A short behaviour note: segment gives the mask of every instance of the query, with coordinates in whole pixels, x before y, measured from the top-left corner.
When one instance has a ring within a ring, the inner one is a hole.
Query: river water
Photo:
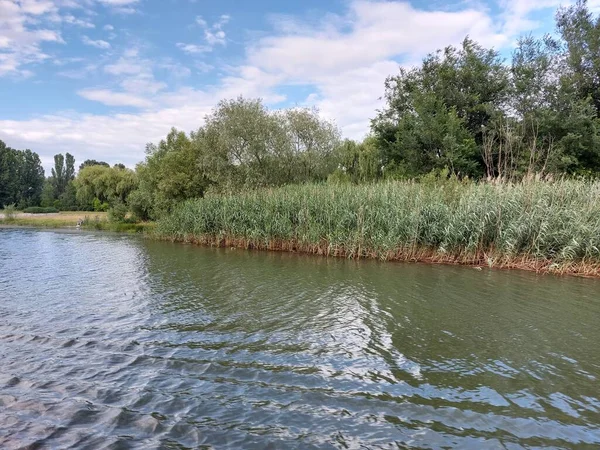
[[[517,271],[481,271],[463,267],[353,261],[284,254],[201,248],[109,234],[0,229],[0,448],[14,448],[466,448],[599,448],[600,440],[600,281],[543,276]]]

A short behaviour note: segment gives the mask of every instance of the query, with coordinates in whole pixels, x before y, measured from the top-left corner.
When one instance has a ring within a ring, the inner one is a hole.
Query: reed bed
[[[518,183],[463,183],[451,180],[434,183],[392,182],[369,185],[316,185],[290,186],[231,195],[214,195],[182,203],[168,216],[158,222],[155,231],[158,238],[216,246],[302,252],[351,258],[375,258],[383,260],[422,261],[508,268],[520,268],[544,272],[566,273],[600,277],[600,181],[561,180],[552,182],[533,181]]]

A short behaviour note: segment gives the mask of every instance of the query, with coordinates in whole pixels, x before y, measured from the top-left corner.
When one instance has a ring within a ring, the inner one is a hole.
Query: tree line
[[[205,119],[202,127],[188,134],[175,129],[157,144],[147,144],[145,160],[131,170],[120,164],[113,166],[101,161],[86,160],[75,175],[75,160],[69,153],[56,155],[51,175],[45,178],[37,153],[13,150],[0,142],[0,204],[55,206],[62,209],[108,210],[116,221],[130,216],[142,220],[159,218],[185,199],[202,197],[208,192],[237,192],[249,189],[313,182],[364,183],[386,178],[413,178],[444,173],[474,179],[498,178],[507,180],[552,174],[595,176],[600,169],[600,16],[592,15],[585,0],[558,10],[556,16],[557,34],[540,38],[525,36],[519,40],[510,59],[505,61],[496,50],[485,48],[468,37],[457,47],[450,46],[426,56],[420,65],[387,78],[384,88],[384,106],[371,121],[371,133],[361,142],[344,139],[334,123],[321,117],[317,110],[304,108],[269,110],[260,100],[240,98],[221,101]]]
[[[447,167],[453,172],[475,178],[488,177],[514,178],[535,174],[556,173],[582,175],[596,174],[600,168],[600,16],[593,16],[585,0],[569,7],[559,9],[556,15],[557,35],[538,38],[526,36],[519,39],[510,61],[504,61],[496,50],[485,48],[467,37],[459,48],[448,47],[426,57],[420,67],[400,70],[399,74],[388,78],[385,85],[386,105],[372,121],[372,130],[384,167],[398,175],[412,176]]]

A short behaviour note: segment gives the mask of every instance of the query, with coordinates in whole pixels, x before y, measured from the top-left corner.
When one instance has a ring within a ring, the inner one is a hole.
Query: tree
[[[127,205],[129,196],[138,186],[138,177],[136,173],[129,169],[122,169],[118,167],[108,167],[101,165],[91,165],[83,168],[78,174],[73,183],[75,189],[77,202],[84,207],[101,210],[106,208],[99,206],[105,204],[110,208],[116,208],[122,210],[121,205]]]
[[[20,207],[36,206],[40,204],[42,191],[45,179],[44,171],[38,154],[28,149],[20,152],[20,161],[19,182],[21,186],[19,204]]]
[[[39,204],[44,180],[44,171],[38,154],[30,150],[18,151],[7,146],[4,142],[0,140],[0,206],[11,204],[15,204],[21,207],[34,206]]]
[[[99,165],[107,167],[111,166],[109,164],[103,161],[99,161],[91,159],[87,159],[89,160],[85,160],[79,167],[79,170],[82,170],[83,168],[88,166]]]
[[[54,166],[51,170],[53,183],[54,183],[54,197],[57,198],[64,192],[66,185],[64,158],[63,154],[55,154],[54,157]]]
[[[74,180],[75,176],[75,159],[70,153],[66,153],[65,158],[65,170],[64,174],[65,182],[65,186],[70,182]]]
[[[205,126],[192,135],[192,142],[199,148],[200,164],[211,183],[217,189],[236,190],[245,187],[275,186],[288,183],[323,180],[335,169],[334,151],[339,143],[339,132],[335,125],[319,117],[317,110],[297,108],[276,112],[269,111],[260,100],[249,100],[239,96],[237,99],[221,101],[205,121]]]
[[[347,139],[340,144],[337,150],[336,160],[338,161],[338,168],[330,177],[330,181],[349,181],[357,184],[359,183],[372,182],[378,179],[382,176],[381,167],[382,166],[379,152],[377,148],[375,138],[370,136],[360,143]]]
[[[19,160],[18,159],[17,151],[7,146],[4,142],[0,140],[0,207],[16,203],[18,202],[18,196],[20,188],[19,184],[18,173]]]
[[[317,109],[295,108],[284,110],[280,116],[288,141],[283,145],[292,149],[290,161],[285,163],[289,173],[283,183],[324,180],[336,168],[335,151],[340,143],[340,132],[334,124],[321,118]]]
[[[147,155],[145,161],[137,165],[136,172],[139,178],[139,186],[131,195],[129,202],[132,210],[140,219],[155,218],[159,217],[172,209],[175,204],[188,198],[202,197],[209,183],[204,170],[199,166],[201,146],[193,145],[191,139],[183,132],[172,129],[168,136],[157,145],[148,144],[146,150]]]
[[[447,166],[457,173],[474,176],[482,173],[482,163],[478,146],[483,143],[483,131],[493,118],[501,113],[508,97],[509,75],[508,70],[497,52],[482,47],[467,37],[459,49],[450,47],[427,56],[420,67],[409,70],[401,69],[399,75],[388,78],[385,85],[386,108],[382,110],[372,122],[372,129],[384,163],[409,175],[416,175]]]
[[[600,109],[600,15],[596,17],[590,11],[586,0],[578,0],[575,4],[569,7],[559,9],[556,18],[558,30],[563,40],[566,53],[566,60],[569,70],[569,81],[575,87],[575,91],[579,99],[585,99],[590,98],[598,116]]]

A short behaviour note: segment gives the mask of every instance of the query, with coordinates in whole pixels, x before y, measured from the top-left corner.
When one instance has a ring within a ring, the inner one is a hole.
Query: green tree
[[[410,176],[445,167],[463,175],[478,176],[483,170],[479,149],[484,139],[483,131],[496,115],[501,115],[509,93],[509,71],[496,51],[484,48],[467,38],[460,48],[448,47],[425,58],[421,67],[409,70],[401,69],[399,75],[388,78],[385,84],[385,94],[386,106],[372,122],[372,130],[382,155],[383,163]]]
[[[109,164],[103,161],[99,161],[92,159],[87,159],[79,166],[79,170],[82,170],[83,168],[88,166],[99,165],[107,167],[111,166]]]
[[[44,170],[38,154],[29,150],[19,151],[20,161],[19,179],[20,189],[20,197],[18,203],[20,207],[36,206],[40,204],[42,191],[45,178]]]
[[[54,184],[54,198],[57,199],[64,191],[66,187],[66,180],[65,173],[66,171],[64,162],[65,162],[64,156],[61,154],[55,154],[54,157],[54,166],[51,170],[52,177],[51,177]]]
[[[579,99],[583,100],[589,98],[596,110],[597,116],[600,109],[600,15],[595,17],[590,10],[586,0],[578,0],[574,5],[558,10],[556,18],[558,31],[561,35],[566,51],[566,61],[569,71],[569,81],[572,85]]]
[[[110,208],[115,208],[121,211],[123,205],[127,205],[130,194],[138,188],[138,177],[136,173],[129,169],[122,169],[118,167],[108,167],[101,165],[93,165],[85,167],[80,171],[72,184],[75,190],[77,201],[82,207],[97,210],[105,210],[104,203]]]
[[[0,140],[0,205],[15,204],[21,207],[34,206],[39,205],[44,179],[44,171],[38,154],[29,150],[22,151],[13,149]]]
[[[378,179],[382,176],[381,168],[382,166],[380,154],[377,148],[375,137],[370,136],[360,143],[347,139],[338,146],[336,158],[338,163],[338,167],[335,172],[331,175],[330,180],[335,181],[350,181],[357,184],[359,183],[372,182]]]
[[[18,175],[19,171],[19,163],[18,152],[10,147],[6,146],[4,142],[0,140],[0,207],[18,202],[20,187],[19,179]]]
[[[136,171],[139,178],[139,187],[131,194],[130,205],[132,210],[140,219],[155,218],[169,211],[178,202],[189,198],[202,197],[209,183],[204,170],[199,166],[201,146],[192,144],[191,139],[183,132],[172,129],[168,136],[157,145],[149,144],[146,149],[146,160],[138,165]]]

